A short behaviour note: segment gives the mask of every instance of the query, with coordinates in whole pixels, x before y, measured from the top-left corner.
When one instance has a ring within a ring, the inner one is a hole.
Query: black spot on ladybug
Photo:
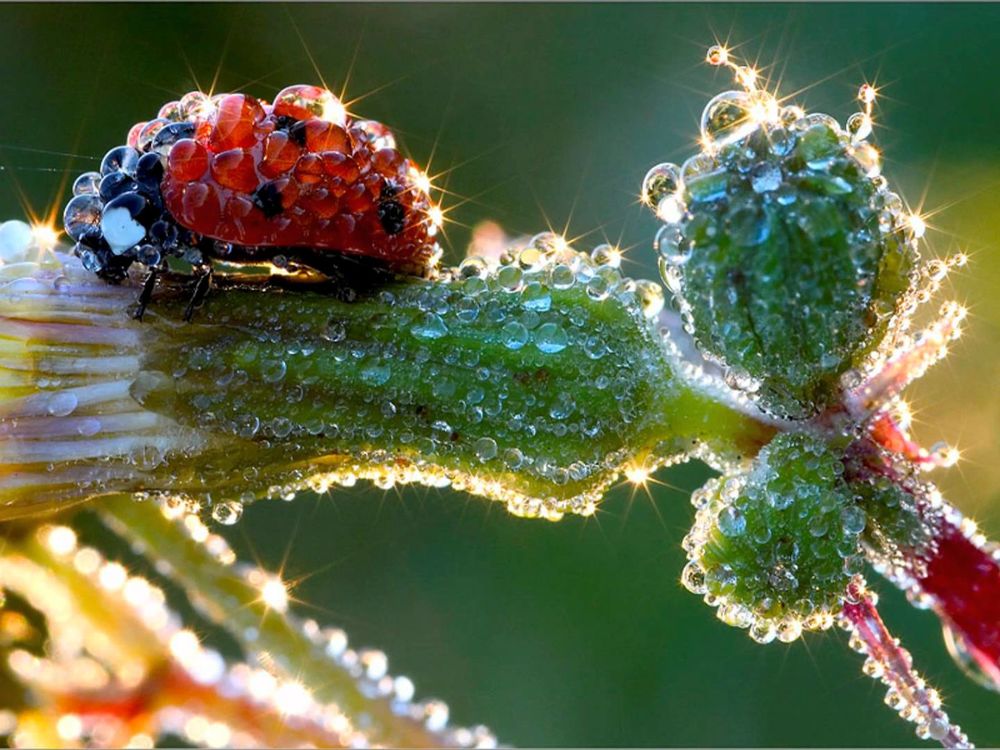
[[[376,209],[379,221],[386,234],[400,234],[406,224],[406,210],[396,198],[400,189],[390,182],[383,186]]]
[[[304,146],[306,142],[306,121],[297,121],[288,128],[288,132],[290,140],[300,146]]]
[[[280,193],[274,181],[270,181],[259,186],[252,196],[253,203],[269,218],[276,216],[283,211]]]
[[[387,234],[392,235],[398,234],[404,229],[406,216],[405,208],[399,202],[391,198],[381,200],[377,207],[377,214],[380,221],[381,225]]]
[[[280,115],[275,118],[276,129],[287,131],[299,120],[287,115]]]

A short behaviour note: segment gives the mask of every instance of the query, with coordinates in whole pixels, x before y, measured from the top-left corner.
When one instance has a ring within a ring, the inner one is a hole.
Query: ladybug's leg
[[[184,312],[184,320],[189,323],[193,316],[194,310],[202,304],[209,290],[213,268],[209,265],[198,268],[193,294]]]
[[[138,305],[133,317],[137,320],[141,321],[155,289],[158,277],[159,271],[158,267],[153,267],[147,276],[137,301]]]

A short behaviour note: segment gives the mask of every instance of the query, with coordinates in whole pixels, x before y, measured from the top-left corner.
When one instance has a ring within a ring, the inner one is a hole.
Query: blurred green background
[[[656,223],[636,202],[640,180],[650,164],[684,158],[692,149],[701,107],[730,80],[702,63],[705,47],[720,38],[802,104],[846,119],[859,83],[873,80],[880,88],[877,141],[887,154],[886,172],[913,206],[930,213],[929,253],[968,250],[974,262],[947,284],[947,292],[970,304],[973,316],[953,355],[912,390],[921,441],[955,440],[966,460],[938,478],[950,499],[1000,537],[1000,448],[995,434],[1000,408],[1000,263],[994,238],[1000,225],[1000,96],[1000,5],[886,4],[881,5],[575,5],[50,5],[0,7],[0,217],[21,216],[24,200],[41,213],[59,198],[63,174],[85,170],[163,103],[195,87],[241,88],[266,99],[289,83],[326,81],[335,91],[345,86],[353,111],[390,123],[411,155],[444,176],[450,258],[460,258],[475,222],[493,218],[513,233],[563,228],[587,247],[609,238],[627,247],[632,274],[655,278],[651,240]],[[693,514],[686,498],[710,473],[696,464],[660,473],[651,498],[623,487],[611,493],[597,519],[552,523],[514,519],[497,507],[449,491],[344,489],[329,496],[257,504],[228,535],[240,550],[300,581],[295,591],[304,612],[347,629],[355,645],[385,648],[394,672],[414,676],[420,695],[446,698],[458,723],[485,722],[506,742],[523,745],[916,745],[911,728],[881,705],[883,688],[860,674],[860,661],[838,631],[764,648],[715,620],[712,612],[677,582],[684,556],[678,545]],[[952,715],[981,745],[1000,745],[1000,697],[967,681],[947,656],[934,615],[911,609],[884,581],[875,582],[884,593],[884,613],[943,696]]]

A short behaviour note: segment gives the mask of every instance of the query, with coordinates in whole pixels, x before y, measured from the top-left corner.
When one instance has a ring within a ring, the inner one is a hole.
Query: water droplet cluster
[[[842,478],[844,465],[823,439],[806,433],[780,433],[759,455],[748,471],[713,480],[691,497],[697,511],[695,524],[683,543],[690,560],[681,578],[688,589],[705,597],[723,621],[749,630],[750,637],[759,642],[795,640],[804,629],[825,629],[831,625],[851,576],[864,565],[858,537],[867,526],[867,517]]]
[[[234,262],[272,262],[278,255],[323,272],[325,256],[347,253],[376,259],[394,270],[422,275],[435,264],[441,252],[434,240],[440,224],[440,211],[430,203],[430,179],[397,149],[393,134],[379,122],[351,119],[333,93],[319,87],[295,85],[278,92],[273,105],[244,94],[206,95],[195,91],[163,106],[155,119],[133,126],[126,145],[108,151],[98,171],[79,176],[64,214],[64,225],[86,267],[111,281],[121,280],[133,262],[159,268],[170,257],[196,265],[213,258]]]
[[[880,175],[878,153],[866,140],[871,131],[872,87],[864,87],[859,95],[866,110],[851,118],[846,129],[825,114],[807,114],[795,106],[781,106],[773,95],[757,87],[753,69],[732,65],[726,52],[713,51],[708,61],[732,67],[745,90],[722,93],[708,103],[702,118],[702,150],[680,166],[665,163],[652,168],[644,180],[642,196],[663,223],[655,239],[663,276],[703,353],[726,369],[726,379],[776,416],[807,419],[836,402],[841,377],[891,338],[914,299],[919,281],[917,243],[923,229]]]

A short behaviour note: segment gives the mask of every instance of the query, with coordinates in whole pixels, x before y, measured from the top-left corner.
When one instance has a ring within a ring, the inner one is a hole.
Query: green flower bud
[[[863,140],[870,129],[856,124],[844,131],[832,117],[779,106],[765,91],[723,93],[708,104],[702,123],[704,150],[679,168],[661,164],[651,170],[642,193],[664,224],[656,238],[664,279],[677,296],[689,328],[705,355],[725,367],[730,384],[752,393],[760,406],[783,417],[803,420],[836,402],[842,375],[863,362],[892,332],[916,281],[918,221],[904,212],[900,197],[889,191],[879,172],[877,151]]]
[[[718,617],[730,624],[750,628],[750,636],[759,641],[794,640],[802,630],[829,627],[850,579],[862,564],[859,537],[866,525],[866,513],[852,501],[853,495],[842,478],[843,464],[827,442],[808,433],[780,433],[761,453],[747,472],[713,480],[693,495],[692,501],[698,509],[694,526],[684,543],[690,559],[682,580],[691,591],[705,595],[707,602],[719,606]]]
[[[845,475],[857,503],[867,514],[868,522],[861,538],[869,553],[869,560],[891,575],[907,568],[907,560],[915,554],[926,555],[933,548],[935,531],[941,524],[945,506],[938,490],[931,484],[923,482],[915,475],[902,473],[898,478],[891,478],[879,472],[872,460],[892,460],[887,454],[870,456],[860,453],[847,458]]]

